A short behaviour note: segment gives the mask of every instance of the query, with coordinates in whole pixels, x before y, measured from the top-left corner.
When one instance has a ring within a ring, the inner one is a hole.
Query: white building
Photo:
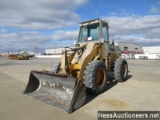
[[[149,46],[147,47],[143,47],[144,53],[147,54],[159,54],[160,56],[160,46]]]
[[[149,46],[147,47],[143,47],[144,53],[145,54],[139,54],[135,55],[135,59],[160,59],[160,46]]]
[[[156,46],[142,47],[139,45],[134,43],[124,42],[115,42],[115,44],[117,47],[118,45],[121,50],[123,59],[124,58],[137,59],[147,58],[145,59],[160,59],[160,46]],[[61,54],[64,49],[65,48],[56,48],[54,49],[46,49],[45,52],[47,55],[61,55]]]
[[[141,46],[137,44],[129,42],[116,42],[115,44],[117,47],[118,45],[122,53],[123,54],[131,54],[129,53],[139,54],[143,53],[143,50]]]
[[[119,49],[120,47],[122,53],[128,54],[131,53],[136,53],[134,54],[139,53],[137,54],[142,53],[143,53],[143,50],[140,45],[134,43],[126,42],[115,42],[115,45],[118,46],[119,46]],[[45,52],[47,55],[60,54],[61,54],[64,49],[65,48],[57,48],[53,49],[46,49]]]
[[[64,49],[65,48],[57,48],[53,49],[46,49],[45,52],[48,56],[49,55],[61,54]]]

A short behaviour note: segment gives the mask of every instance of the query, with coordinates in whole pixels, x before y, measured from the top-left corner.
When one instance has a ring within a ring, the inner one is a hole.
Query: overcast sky
[[[25,0],[27,1],[19,0],[0,0],[0,53],[11,51],[15,52],[19,51],[23,51],[27,49],[29,51],[34,51],[36,46],[41,51],[47,48],[51,48],[68,46],[72,44],[76,40],[78,36],[79,22],[96,18],[101,18],[105,19],[109,22],[110,28],[110,39],[112,40],[125,42],[125,41],[139,44],[142,46],[155,46],[160,45],[160,0]]]

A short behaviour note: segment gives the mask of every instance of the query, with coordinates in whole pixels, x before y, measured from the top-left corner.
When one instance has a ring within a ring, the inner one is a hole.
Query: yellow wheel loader
[[[31,71],[29,81],[24,92],[24,94],[47,104],[55,107],[66,112],[71,113],[83,105],[85,101],[86,97],[86,90],[94,94],[99,94],[105,91],[109,77],[107,76],[112,72],[114,72],[114,76],[116,81],[123,81],[127,78],[128,68],[127,61],[120,58],[121,53],[118,47],[113,44],[115,43],[110,43],[109,38],[109,34],[108,32],[109,26],[107,21],[99,19],[96,19],[80,23],[80,27],[79,36],[77,42],[75,42],[75,47],[68,48],[66,47],[62,53],[61,61],[56,63],[50,71],[43,71],[45,70],[40,71],[36,70]]]
[[[15,59],[20,60],[29,60],[29,54],[25,52],[23,53],[21,53],[17,54],[17,58]]]

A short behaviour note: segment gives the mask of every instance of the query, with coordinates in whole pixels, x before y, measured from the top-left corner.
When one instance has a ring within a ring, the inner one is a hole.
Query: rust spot
[[[65,104],[66,106],[70,106],[70,102],[64,103],[65,102],[61,100],[51,96],[48,96],[48,98],[53,100],[54,101],[58,102],[62,104]]]
[[[66,105],[66,106],[70,106],[70,102],[69,101]]]
[[[54,97],[50,96],[48,96],[48,98],[53,100],[57,102],[60,102],[61,104],[64,103],[64,102]]]

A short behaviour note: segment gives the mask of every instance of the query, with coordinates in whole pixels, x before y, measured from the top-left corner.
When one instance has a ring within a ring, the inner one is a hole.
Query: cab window
[[[106,24],[103,24],[102,29],[102,39],[103,37],[106,42],[108,38],[107,33],[108,35],[107,26]]]
[[[99,39],[99,24],[97,23],[95,24],[88,25],[86,26],[82,26],[80,30],[80,35],[79,42],[80,42],[95,41]]]

